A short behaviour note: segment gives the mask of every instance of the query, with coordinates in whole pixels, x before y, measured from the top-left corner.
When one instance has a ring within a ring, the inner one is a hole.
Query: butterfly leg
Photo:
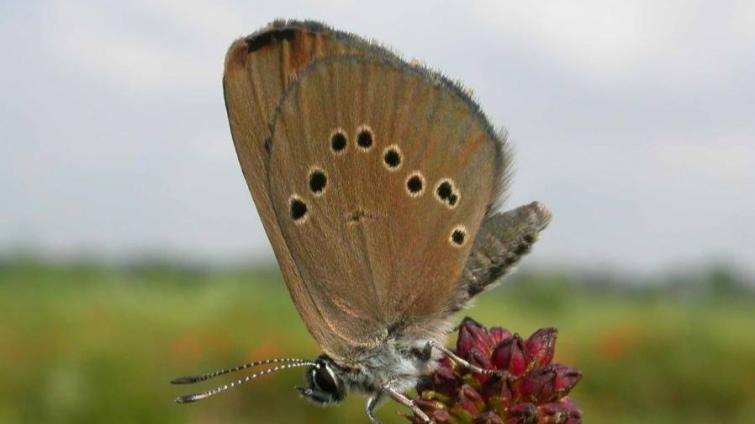
[[[460,357],[454,352],[443,345],[435,341],[429,341],[428,345],[437,349],[449,357],[451,360],[477,374],[492,375],[501,375],[503,374],[500,370],[487,369],[479,367]]]
[[[381,424],[381,422],[374,416],[374,412],[381,403],[384,398],[384,393],[382,390],[376,394],[375,394],[368,399],[366,407],[366,413],[369,419],[372,424]]]
[[[414,401],[403,394],[393,389],[387,385],[383,385],[383,390],[389,394],[392,399],[408,408],[426,424],[433,424],[433,422],[425,412],[420,409]]]

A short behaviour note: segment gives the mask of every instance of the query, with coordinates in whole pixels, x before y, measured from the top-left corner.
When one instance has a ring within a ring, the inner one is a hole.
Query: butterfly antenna
[[[307,366],[316,366],[315,362],[308,362],[287,363],[249,375],[241,379],[205,392],[181,396],[175,399],[175,403],[190,403],[205,399],[240,385],[256,379],[262,376],[275,372],[291,368]]]
[[[293,363],[300,364],[311,364],[311,361],[298,358],[278,358],[276,359],[271,359],[256,361],[231,368],[214,371],[202,375],[178,377],[172,380],[170,384],[192,384],[208,380],[215,377],[238,371],[244,370],[248,368],[271,364],[284,363],[289,364]]]

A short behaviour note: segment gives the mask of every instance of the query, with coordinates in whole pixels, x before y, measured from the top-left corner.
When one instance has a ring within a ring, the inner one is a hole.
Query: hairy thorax
[[[355,352],[351,359],[338,364],[342,369],[342,378],[351,391],[365,395],[373,395],[380,392],[383,387],[387,386],[398,392],[403,393],[415,387],[419,377],[430,374],[436,367],[441,354],[430,346],[431,341],[441,344],[445,343],[446,325],[436,323],[432,327],[421,330],[422,337],[418,337],[417,331],[403,331],[390,334],[384,341],[373,348]]]

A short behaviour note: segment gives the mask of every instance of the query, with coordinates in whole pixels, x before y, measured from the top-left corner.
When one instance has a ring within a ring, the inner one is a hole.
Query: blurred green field
[[[317,348],[304,329],[276,271],[205,271],[159,266],[105,267],[90,265],[41,265],[33,262],[11,261],[0,264],[0,423],[193,423],[277,422],[286,423],[322,423],[365,422],[362,398],[350,397],[341,408],[319,409],[299,399],[292,387],[302,383],[302,371],[288,370],[204,402],[180,406],[171,401],[187,389],[167,384],[174,377],[237,364],[251,359],[279,356],[317,356]],[[584,378],[571,395],[583,409],[588,423],[754,423],[755,419],[755,303],[751,295],[684,296],[672,291],[597,291],[574,285],[558,275],[539,277],[520,276],[485,296],[467,314],[487,325],[500,325],[527,335],[538,327],[555,326],[561,329],[556,360],[583,369]],[[399,406],[388,403],[379,413],[386,423],[401,423]]]

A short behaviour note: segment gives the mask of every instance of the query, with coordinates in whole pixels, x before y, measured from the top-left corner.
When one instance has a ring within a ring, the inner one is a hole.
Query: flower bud
[[[473,422],[475,424],[504,424],[503,419],[493,411],[489,411],[482,414],[476,418]]]
[[[557,373],[552,367],[548,367],[534,370],[522,379],[518,387],[518,393],[521,399],[532,402],[549,402],[555,397],[556,392],[554,387]]]
[[[530,367],[544,367],[550,364],[553,358],[555,351],[555,347],[558,331],[554,328],[544,328],[537,331],[530,336],[525,343],[525,351]]]
[[[537,410],[534,404],[529,403],[525,403],[516,405],[510,408],[508,412],[508,419],[506,420],[506,424],[535,424],[537,419]]]
[[[493,327],[489,329],[489,334],[494,347],[513,336],[513,334],[509,331],[500,327]]]
[[[493,403],[508,404],[512,398],[512,391],[509,379],[499,376],[493,376],[481,386],[481,394],[484,400],[488,403]]]
[[[465,384],[460,387],[456,404],[474,416],[478,415],[480,411],[484,406],[484,401],[481,395],[473,388],[469,384]]]
[[[559,396],[566,396],[577,383],[581,380],[582,376],[581,372],[577,369],[558,364],[550,366],[555,370],[556,374],[554,385],[554,389]]]
[[[506,370],[515,378],[521,377],[527,370],[527,362],[524,350],[524,344],[520,336],[516,334],[497,346],[492,355],[492,362],[496,369]]]
[[[467,316],[462,322],[460,326],[456,352],[460,356],[465,359],[469,360],[468,356],[471,349],[476,348],[482,352],[489,352],[492,345],[492,340],[486,329],[481,325]]]
[[[582,418],[581,413],[572,402],[565,400],[549,403],[539,406],[537,411],[538,423],[547,424],[574,424],[581,423]]]

